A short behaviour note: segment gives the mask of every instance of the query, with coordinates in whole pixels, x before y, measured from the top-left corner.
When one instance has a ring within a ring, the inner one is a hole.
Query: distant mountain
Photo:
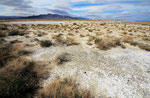
[[[16,19],[22,17],[20,16],[0,16],[0,19]]]
[[[55,14],[43,14],[39,15],[36,15],[24,17],[22,16],[0,16],[0,19],[61,19],[66,20],[71,19],[75,20],[73,19],[77,20],[79,19],[80,20],[89,20],[87,18],[79,17],[74,17],[61,15]]]

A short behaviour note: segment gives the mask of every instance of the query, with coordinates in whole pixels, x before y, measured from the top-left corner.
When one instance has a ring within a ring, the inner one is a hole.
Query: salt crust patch
[[[43,60],[54,60],[52,59],[47,59],[51,57],[51,58],[55,57],[58,53],[62,53],[67,52],[71,54],[71,61],[59,66],[57,66],[51,70],[50,71],[50,76],[47,80],[43,81],[43,86],[45,86],[53,80],[57,78],[61,78],[70,77],[75,79],[77,84],[81,87],[86,89],[90,89],[96,96],[96,98],[102,97],[108,97],[117,98],[115,97],[124,98],[128,98],[126,97],[135,98],[140,98],[142,97],[147,98],[149,97],[150,87],[150,72],[149,74],[150,68],[150,53],[143,50],[137,49],[122,49],[118,48],[112,49],[108,51],[95,51],[88,49],[83,49],[72,47],[64,48],[50,47],[52,48],[42,49],[38,49],[33,56],[33,58]]]

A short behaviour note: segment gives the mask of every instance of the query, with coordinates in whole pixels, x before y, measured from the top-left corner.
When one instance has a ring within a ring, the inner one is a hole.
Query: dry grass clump
[[[8,30],[7,25],[3,24],[0,24],[0,30]]]
[[[95,40],[97,37],[96,36],[86,35],[89,36],[88,41],[89,42]]]
[[[72,33],[68,33],[69,36],[74,36],[74,34]]]
[[[39,32],[37,35],[40,37],[44,35],[47,35],[43,32]]]
[[[124,37],[123,40],[123,42],[128,43],[131,45],[136,46],[137,46],[142,49],[148,51],[150,51],[150,45],[148,44],[138,43],[140,42],[134,41],[135,40],[131,37]]]
[[[129,43],[129,44],[134,42],[133,37],[125,36],[122,38],[123,42],[128,43]]]
[[[65,45],[69,46],[74,45],[78,45],[80,44],[76,41],[74,41],[76,40],[70,37],[65,37],[59,34],[60,35],[57,35],[53,36],[53,38],[55,41],[56,45]]]
[[[26,50],[22,50],[17,53],[22,56],[23,55],[28,55],[32,53],[31,51]]]
[[[77,25],[77,23],[73,23],[73,25]]]
[[[58,55],[55,61],[57,64],[58,65],[60,65],[66,62],[67,62],[71,61],[70,54],[66,53],[61,53],[63,54]]]
[[[142,38],[144,41],[149,41],[150,43],[150,36],[147,36]]]
[[[19,35],[22,36],[26,33],[22,32],[24,31],[12,30],[8,32],[8,35],[11,36]]]
[[[34,63],[32,62],[26,62],[28,63],[23,63],[22,67],[23,65],[24,67],[20,70],[22,71],[18,70],[13,70],[15,68],[12,68],[12,70],[5,70],[7,71],[1,72],[0,77],[0,97],[3,98],[20,98],[24,97],[26,98],[31,97],[29,98],[33,97],[33,96],[35,92],[38,87],[38,83],[39,79],[38,80],[36,72],[33,71],[34,65]]]
[[[5,37],[6,36],[6,32],[2,31],[0,31],[0,37]]]
[[[102,39],[98,38],[96,39],[95,40],[95,44],[98,46],[96,47],[102,50],[106,50],[110,49],[114,47],[121,46],[122,48],[121,40],[118,38],[100,38]]]
[[[8,34],[6,33],[8,29],[7,26],[8,25],[0,24],[0,37],[4,37]]]
[[[121,32],[122,34],[127,35],[127,32]]]
[[[39,78],[37,77],[37,73],[34,71],[35,63],[27,60],[26,57],[21,56],[24,54],[21,55],[17,53],[20,51],[21,47],[22,46],[17,44],[12,44],[14,45],[4,42],[3,42],[1,47],[0,45],[0,65],[1,63],[0,72],[0,98],[24,98],[33,97],[35,92],[38,87]]]
[[[92,29],[88,29],[89,32],[93,32],[93,30]]]
[[[50,47],[52,44],[53,43],[49,40],[44,40],[40,41],[41,48],[42,47]]]
[[[146,50],[146,51],[150,51],[150,45],[146,44],[140,44],[139,46],[138,44],[139,48]]]
[[[139,45],[139,43],[135,41],[134,41],[133,37],[124,37],[122,38],[123,42],[124,42],[129,44],[135,46]]]
[[[14,52],[15,51],[12,51],[13,48],[11,44],[1,44],[0,49],[0,67],[1,67],[7,64],[8,61],[16,56]]]
[[[64,78],[66,79],[58,79],[54,80],[50,83],[44,88],[39,91],[39,96],[43,98],[93,98],[90,92],[91,91],[84,91],[80,89],[79,88],[72,79]]]
[[[81,34],[80,33],[80,37],[85,37],[85,35]]]

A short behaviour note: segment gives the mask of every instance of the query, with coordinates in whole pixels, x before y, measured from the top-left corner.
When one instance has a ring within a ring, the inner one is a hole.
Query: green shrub
[[[23,32],[16,30],[11,30],[13,31],[9,31],[8,34],[9,36],[13,36],[18,35],[23,36],[25,34]]]
[[[27,62],[29,63],[25,63],[25,67],[22,69],[20,73],[17,73],[9,76],[3,75],[4,76],[0,75],[0,98],[32,98],[34,93],[36,92],[34,91],[38,88],[37,84],[38,86],[38,81],[40,80],[38,80],[36,72],[33,71],[34,65],[34,63],[32,62]]]
[[[95,44],[99,43],[102,39],[96,38],[95,40]]]
[[[43,40],[45,41],[40,41],[41,48],[42,47],[50,47],[52,44],[53,43],[49,40]]]

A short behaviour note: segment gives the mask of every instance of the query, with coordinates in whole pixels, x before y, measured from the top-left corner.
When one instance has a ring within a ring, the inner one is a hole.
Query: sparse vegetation
[[[107,50],[112,48],[113,47],[121,46],[122,45],[120,41],[120,39],[114,38],[105,38],[101,39],[95,39],[95,44],[98,46],[96,47],[102,50]]]
[[[13,54],[12,47],[12,45],[10,44],[1,44],[2,46],[0,48],[0,67],[1,67],[7,64],[7,63],[10,59],[14,57],[15,54]]]
[[[65,45],[69,46],[74,45],[79,45],[79,43],[72,38],[70,37],[64,38],[60,35],[61,36],[57,35],[53,37],[55,39],[55,43],[59,45]]]
[[[6,32],[0,31],[0,37],[5,37],[6,36]]]
[[[23,36],[25,33],[23,31],[13,30],[11,31],[9,31],[8,34],[10,36],[14,36],[18,35]]]
[[[93,97],[90,92],[91,91],[83,91],[83,90],[78,88],[73,80],[68,78],[64,78],[66,79],[58,79],[54,80],[46,86],[46,88],[40,90],[39,92],[39,96],[43,98],[47,97],[52,98],[93,98]]]
[[[7,25],[3,24],[0,24],[0,30],[8,30]]]
[[[145,51],[150,51],[150,45],[146,44],[141,44],[138,46],[142,49],[147,50]]]
[[[68,53],[64,53],[58,56],[56,61],[58,65],[62,64],[66,62],[71,61],[70,56]]]
[[[42,47],[50,47],[52,44],[53,43],[49,40],[42,40],[44,41],[40,41],[41,48]]]
[[[40,37],[46,34],[43,32],[39,32],[37,35]]]
[[[32,53],[31,51],[23,50],[22,50],[17,53],[20,55],[28,55]]]
[[[82,34],[80,34],[80,37],[86,37]]]
[[[38,81],[40,80],[38,80],[36,72],[33,71],[34,65],[34,63],[32,62],[27,62],[29,63],[24,63],[24,67],[25,66],[20,72],[16,72],[16,71],[10,74],[11,75],[5,74],[1,74],[0,77],[0,97],[3,98],[9,97],[14,98],[25,98],[23,97],[28,98],[32,98],[35,92],[35,91],[38,87]]]
[[[91,21],[85,21],[81,22],[72,20],[66,23],[50,24],[12,24],[0,25],[0,97],[3,98],[9,97],[14,98],[67,98],[89,98],[100,97],[108,94],[108,98],[109,96],[108,92],[112,91],[112,94],[116,95],[115,94],[110,87],[104,89],[103,87],[107,87],[108,84],[98,80],[97,75],[101,79],[103,79],[103,72],[106,73],[110,71],[110,75],[116,76],[121,75],[123,79],[128,80],[123,76],[127,73],[131,73],[138,77],[135,79],[131,79],[128,81],[136,83],[134,80],[142,81],[147,86],[148,80],[143,77],[150,72],[145,71],[141,71],[143,68],[147,70],[148,62],[149,58],[150,44],[150,33],[148,25],[134,24],[123,23],[119,21],[115,22]],[[70,78],[63,78],[69,76],[73,77],[76,76],[77,81]],[[115,86],[118,85],[116,81],[113,81]],[[100,72],[94,71],[95,67],[98,71],[100,68]],[[130,66],[123,66],[130,63]],[[141,58],[136,58],[139,54]],[[119,91],[123,94],[121,90],[125,90],[123,88]],[[92,93],[88,90],[92,89]],[[130,61],[130,58],[135,59]],[[131,65],[134,68],[130,69]],[[137,66],[134,66],[134,62]],[[96,83],[92,83],[93,80]],[[104,86],[100,86],[104,83]],[[124,87],[128,86],[128,83]],[[87,79],[92,79],[90,81]],[[88,84],[83,84],[88,82]],[[98,88],[95,87],[95,84]],[[88,78],[92,76],[92,78]],[[93,94],[97,94],[93,96]],[[44,48],[49,47],[51,48]],[[116,48],[118,49],[111,49]],[[131,92],[132,90],[128,91]]]
[[[35,92],[38,87],[39,78],[37,76],[36,72],[34,70],[34,64],[36,63],[28,61],[25,57],[19,55],[18,52],[18,50],[19,52],[21,47],[20,46],[16,44],[16,45],[9,44],[9,43],[3,42],[1,47],[0,45],[0,97],[3,98],[9,98],[7,97],[16,98],[32,98],[34,96]],[[23,53],[22,55],[24,55]]]

